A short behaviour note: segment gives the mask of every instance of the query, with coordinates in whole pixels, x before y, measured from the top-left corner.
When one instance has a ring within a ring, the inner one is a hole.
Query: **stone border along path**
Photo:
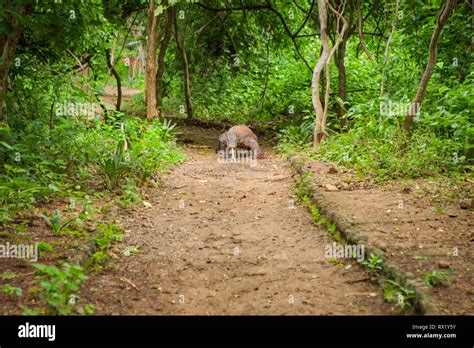
[[[304,160],[295,156],[288,159],[299,175],[307,175],[312,184],[312,194],[311,201],[325,217],[334,222],[339,232],[349,243],[366,245],[366,254],[375,253],[384,261],[380,279],[387,278],[398,283],[407,284],[406,288],[414,292],[415,297],[412,304],[418,312],[429,314],[451,314],[472,315],[474,312],[472,267],[474,263],[472,244],[474,240],[472,232],[472,212],[461,208],[456,204],[443,204],[443,211],[436,211],[428,200],[433,194],[424,197],[416,182],[408,182],[409,187],[399,187],[397,183],[392,187],[376,186],[358,179],[349,171],[337,169],[332,165],[308,159]],[[426,271],[436,272],[453,271],[450,277],[452,283],[448,286],[439,286],[427,287],[424,283],[423,278]]]
[[[356,245],[365,245],[365,260],[370,254],[374,254],[381,258],[382,262],[380,273],[379,275],[399,283],[410,283],[410,289],[414,291],[415,297],[412,305],[417,313],[425,313],[429,305],[426,294],[420,290],[419,286],[413,279],[409,279],[405,273],[400,268],[389,261],[385,256],[383,251],[372,245],[368,244],[367,236],[359,233],[358,228],[347,222],[347,219],[336,212],[333,208],[332,202],[312,187],[309,198],[313,206],[317,208],[323,217],[334,223],[341,236],[347,244]],[[304,161],[297,157],[290,157],[289,161],[300,177],[307,175],[312,182],[314,178],[310,171],[305,168]]]
[[[151,188],[145,193],[146,203],[127,215],[120,211],[116,212],[125,229],[125,240],[112,249],[113,259],[102,273],[92,275],[81,288],[81,303],[93,303],[97,308],[97,314],[147,314],[152,315],[181,314],[210,315],[214,314],[251,315],[303,314],[320,315],[373,315],[396,314],[393,305],[383,300],[381,289],[353,259],[343,259],[332,262],[325,256],[325,248],[333,243],[323,228],[315,227],[305,207],[295,204],[294,187],[291,168],[285,160],[279,158],[266,149],[267,157],[257,162],[257,166],[218,163],[212,147],[218,135],[218,131],[189,128],[182,132],[193,139],[186,148],[189,158],[164,179],[160,188]],[[124,255],[126,248],[136,251]]]

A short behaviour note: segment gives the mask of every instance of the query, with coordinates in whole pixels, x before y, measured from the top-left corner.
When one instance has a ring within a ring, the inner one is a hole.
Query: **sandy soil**
[[[306,208],[296,205],[293,193],[294,185],[291,171],[286,162],[265,149],[267,156],[254,167],[241,163],[219,163],[212,147],[218,134],[214,130],[184,129],[186,149],[190,159],[178,167],[164,181],[161,187],[147,191],[147,203],[122,219],[126,230],[126,240],[114,250],[116,258],[105,271],[94,276],[82,287],[81,303],[92,303],[98,307],[97,314],[235,314],[321,314],[392,314],[394,308],[384,301],[379,286],[369,280],[366,273],[350,258],[336,265],[325,257],[325,246],[332,243],[324,230],[314,227]],[[138,246],[139,252],[124,256],[124,249]]]
[[[311,160],[308,164],[312,172],[316,187],[334,211],[367,238],[368,243],[382,249],[390,259],[420,285],[432,300],[432,314],[457,314],[472,315],[474,311],[474,279],[473,275],[474,255],[474,225],[472,211],[461,208],[457,200],[452,201],[448,199],[454,187],[430,179],[408,180],[404,182],[394,182],[383,185],[375,185],[365,180],[359,180],[351,170],[335,170],[334,166]],[[449,277],[452,283],[448,286],[438,286],[427,288],[424,283],[425,272],[453,272]],[[464,190],[471,193],[474,185],[467,183]]]

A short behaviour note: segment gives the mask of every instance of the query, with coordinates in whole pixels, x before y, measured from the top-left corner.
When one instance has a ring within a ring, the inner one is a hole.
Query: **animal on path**
[[[263,154],[258,143],[258,138],[252,130],[248,126],[244,125],[237,125],[232,127],[226,132],[219,136],[218,143],[216,148],[216,152],[223,151],[227,154],[232,153],[237,149],[251,150],[258,158],[262,158]]]

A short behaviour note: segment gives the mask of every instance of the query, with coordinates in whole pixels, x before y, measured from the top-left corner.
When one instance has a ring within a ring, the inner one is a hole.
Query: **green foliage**
[[[425,272],[423,276],[424,282],[427,287],[429,287],[441,285],[447,286],[451,285],[452,282],[449,276],[453,274],[454,272],[453,270],[449,270],[447,271],[437,271]]]
[[[288,143],[294,146],[299,147],[306,147],[311,144],[312,144],[314,128],[314,115],[310,115],[304,117],[301,123],[297,124],[292,124],[285,128],[281,129],[279,136],[280,144]]]
[[[96,306],[95,306],[92,304],[86,304],[82,310],[83,314],[88,315],[93,315],[96,311]]]
[[[37,270],[38,280],[37,282],[41,289],[39,295],[41,300],[47,305],[46,312],[48,314],[71,315],[75,310],[76,300],[78,297],[77,292],[81,283],[87,278],[84,273],[83,269],[79,266],[75,266],[64,263],[61,268],[44,264],[37,263],[32,266]],[[33,314],[30,311],[25,314]]]
[[[40,252],[45,252],[52,251],[53,249],[52,245],[46,242],[38,242],[38,248]]]
[[[120,207],[124,209],[129,209],[141,203],[142,203],[142,199],[140,195],[140,189],[136,186],[135,182],[130,181],[123,185],[122,186],[123,191],[117,199],[117,202]]]
[[[132,160],[132,166],[131,170],[138,183],[142,183],[148,179],[152,175],[162,172],[166,169],[165,165],[176,164],[185,157],[175,150],[174,137],[177,133],[175,126],[168,122],[161,123],[156,121],[150,124],[149,128],[144,131],[141,139],[131,146],[130,153]]]
[[[4,271],[1,277],[2,280],[15,279],[17,276],[17,274],[13,272],[9,271],[5,271],[5,273]]]
[[[404,310],[408,308],[415,309],[416,304],[419,296],[415,290],[413,289],[412,285],[405,281],[396,281],[389,279],[384,279],[382,286],[383,287],[384,299],[390,302],[394,302],[400,310]]]
[[[327,229],[328,234],[338,242],[342,242],[342,238],[340,234],[337,230],[337,227],[334,221],[327,217],[322,215],[320,209],[315,205],[311,203],[311,198],[314,191],[311,173],[306,171],[296,179],[296,185],[295,192],[298,198],[299,202],[305,204],[310,211],[313,223],[318,226],[321,226]]]
[[[7,295],[12,296],[21,297],[23,293],[22,289],[18,287],[14,287],[9,284],[4,284],[2,288],[0,288],[0,290],[4,292]]]
[[[313,184],[311,175],[309,172],[305,172],[297,178],[296,184],[296,188],[295,192],[300,202],[305,202],[305,200],[310,198],[312,196],[313,192]]]
[[[124,249],[123,254],[126,256],[130,256],[131,254],[135,254],[140,252],[140,247],[138,246],[128,246]]]
[[[99,249],[99,251],[94,252],[86,261],[84,265],[85,269],[92,269],[95,271],[101,271],[105,265],[111,258],[109,254],[108,255],[108,250],[113,243],[121,240],[124,236],[119,226],[105,223],[102,223],[97,226],[97,235],[93,239]]]
[[[91,268],[95,271],[101,271],[106,263],[110,260],[110,257],[106,252],[100,251],[93,253],[89,259],[85,262],[84,266],[87,270]]]
[[[378,254],[371,253],[368,258],[368,259],[363,261],[362,264],[367,270],[370,276],[371,275],[375,275],[379,273],[383,270],[383,261]]]
[[[124,236],[121,230],[120,226],[109,224],[102,223],[97,226],[97,230],[99,235],[93,239],[101,251],[107,250],[111,245],[115,241],[121,240]]]
[[[75,220],[74,218],[70,218],[65,221],[61,221],[61,217],[60,212],[56,209],[51,217],[49,217],[43,214],[41,214],[41,216],[44,220],[49,228],[53,231],[54,234],[58,234],[65,228]]]
[[[7,162],[0,171],[0,222],[9,222],[12,216],[31,207],[38,201],[60,196],[69,197],[77,193],[81,195],[81,187],[90,187],[99,177],[107,189],[114,189],[121,185],[130,186],[129,181],[141,184],[151,176],[160,174],[165,170],[167,165],[176,164],[184,158],[176,148],[174,137],[178,133],[174,125],[169,122],[154,121],[150,124],[137,118],[124,118],[124,134],[121,130],[119,124],[98,124],[91,127],[67,117],[59,117],[56,126],[52,131],[41,123],[41,119],[31,122],[26,132],[5,132],[4,138],[13,151],[4,146],[0,147],[0,158],[5,158]],[[128,150],[123,150],[124,141],[127,140]],[[20,153],[20,161],[15,161],[16,153]],[[52,227],[54,217],[48,217]]]
[[[321,221],[321,214],[318,208],[318,207],[315,206],[311,204],[312,205],[309,205],[310,212],[313,222],[318,223]]]
[[[117,145],[117,147],[113,154],[108,158],[106,158],[98,162],[97,169],[98,169],[98,173],[104,184],[107,189],[112,190],[116,188],[129,169],[129,167],[124,154],[124,141],[120,140]]]
[[[353,166],[363,173],[379,182],[399,178],[414,178],[441,174],[454,175],[459,172],[468,170],[468,163],[466,159],[466,150],[463,144],[447,138],[443,139],[439,138],[428,129],[418,129],[414,131],[412,136],[408,138],[405,132],[394,126],[386,126],[382,133],[375,134],[367,127],[356,128],[344,134],[328,138],[314,153],[314,157],[334,162],[344,166]]]

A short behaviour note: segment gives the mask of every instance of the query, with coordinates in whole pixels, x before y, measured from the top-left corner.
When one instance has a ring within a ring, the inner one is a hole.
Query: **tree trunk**
[[[350,37],[355,29],[353,25],[353,17],[352,10],[348,9],[350,10],[348,21],[348,29],[344,32],[344,36],[342,37],[341,42],[335,54],[335,63],[337,67],[338,71],[338,95],[342,102],[343,103],[338,103],[338,117],[339,123],[341,130],[346,126],[346,121],[344,117],[347,111],[344,104],[347,98],[347,84],[345,64],[345,57],[347,42]],[[339,5],[342,5],[345,0],[341,0]],[[350,4],[354,4],[351,1]]]
[[[322,71],[328,58],[330,49],[329,44],[327,30],[327,8],[325,0],[318,0],[318,9],[320,24],[320,34],[322,45],[322,51],[319,59],[313,71],[311,88],[312,92],[312,102],[316,115],[315,125],[313,137],[313,146],[317,147],[324,137],[324,127],[323,122],[324,110],[321,101],[319,89],[319,83]]]
[[[400,0],[397,0],[396,4],[395,17],[395,18],[392,24],[392,28],[386,44],[383,61],[384,65],[382,72],[381,82],[380,95],[381,99],[384,95],[385,83],[387,71],[387,67],[386,66],[388,62],[390,45],[391,41],[392,41],[395,30],[398,23],[398,12]]]
[[[7,90],[8,84],[9,67],[15,55],[16,48],[20,38],[22,30],[22,25],[15,20],[12,16],[6,14],[6,19],[14,30],[8,35],[2,35],[0,42],[0,82],[0,122],[6,121],[6,117],[4,112],[5,102],[5,95]],[[21,5],[17,12],[22,16],[26,15],[31,9],[31,7],[27,5]],[[8,5],[11,1],[6,1],[4,5]]]
[[[327,0],[318,0],[318,7],[320,22],[321,34],[321,38],[323,49],[320,58],[317,63],[313,73],[312,88],[313,105],[316,112],[316,121],[313,140],[313,146],[316,147],[324,140],[326,133],[325,128],[329,105],[330,83],[330,64],[331,58],[339,47],[346,34],[348,26],[348,21],[343,17],[344,5],[340,13],[332,7]],[[327,7],[337,16],[337,31],[339,37],[331,50],[330,47],[327,31]],[[324,110],[321,104],[318,87],[322,66],[325,66],[326,72],[325,105],[324,103]],[[342,28],[339,30],[340,22],[342,20]]]
[[[121,80],[119,75],[115,69],[112,61],[112,57],[109,49],[106,49],[105,52],[107,65],[109,70],[109,74],[111,73],[114,77],[116,81],[117,87],[117,94],[116,111],[120,111],[122,98]]]
[[[339,36],[331,50],[328,56],[326,63],[326,80],[325,99],[323,119],[323,128],[324,134],[323,139],[326,134],[325,129],[326,120],[328,112],[329,105],[330,87],[330,63],[332,58],[335,53],[340,47],[341,43],[342,43],[347,39],[346,36],[348,24],[347,20],[343,16],[344,7],[344,3],[341,4],[342,10],[339,12],[333,8],[328,1],[328,8],[335,14],[337,18],[336,23],[336,31]],[[342,27],[340,30],[340,23],[342,21]],[[345,67],[344,72],[345,74]]]
[[[347,38],[342,41],[337,51],[335,58],[336,65],[338,69],[338,95],[342,103],[345,102],[347,97],[346,92],[346,74],[345,65],[344,61],[346,48]],[[338,115],[339,123],[342,130],[346,123],[344,117],[346,110],[343,104],[338,104]]]
[[[158,38],[159,16],[155,15],[154,13],[156,6],[155,0],[151,0],[148,10],[148,37],[147,48],[146,71],[145,82],[146,80],[146,99],[147,109],[146,116],[149,121],[157,117],[156,100],[156,66],[157,68],[156,59],[156,55],[158,43]]]
[[[163,39],[160,45],[160,49],[158,57],[158,66],[156,76],[156,103],[157,113],[158,117],[162,117],[161,116],[163,97],[163,76],[165,68],[165,57],[167,48],[171,37],[172,31],[172,20],[171,9],[167,9],[165,15],[165,26],[164,30]]]
[[[348,24],[348,28],[341,40],[341,42],[336,52],[335,57],[335,63],[338,69],[338,95],[342,102],[342,103],[346,102],[347,96],[347,92],[346,88],[347,84],[346,76],[345,61],[345,57],[347,42],[353,32],[354,28],[352,24],[353,19],[351,14]],[[338,114],[339,124],[342,130],[346,125],[346,120],[343,118],[347,111],[344,104],[338,104]]]
[[[437,46],[442,29],[448,18],[450,13],[456,2],[456,0],[447,0],[446,4],[444,4],[438,16],[436,24],[431,39],[429,47],[429,56],[427,65],[421,79],[418,90],[414,99],[409,108],[403,127],[407,131],[409,130],[414,117],[418,112],[425,94],[427,86],[435,66],[437,54]]]
[[[356,7],[357,11],[358,23],[357,27],[358,27],[359,40],[360,44],[362,47],[367,56],[370,60],[374,60],[371,54],[366,45],[363,35],[363,20],[362,5],[358,2],[360,1],[356,1]]]
[[[175,31],[175,39],[178,51],[182,60],[184,77],[184,82],[183,80],[185,98],[186,106],[187,118],[192,119],[193,117],[192,103],[190,83],[190,77],[189,66],[186,53],[185,46],[185,35],[183,35],[183,39],[181,43],[179,35],[179,29],[177,20],[175,8],[173,6],[173,15]]]

